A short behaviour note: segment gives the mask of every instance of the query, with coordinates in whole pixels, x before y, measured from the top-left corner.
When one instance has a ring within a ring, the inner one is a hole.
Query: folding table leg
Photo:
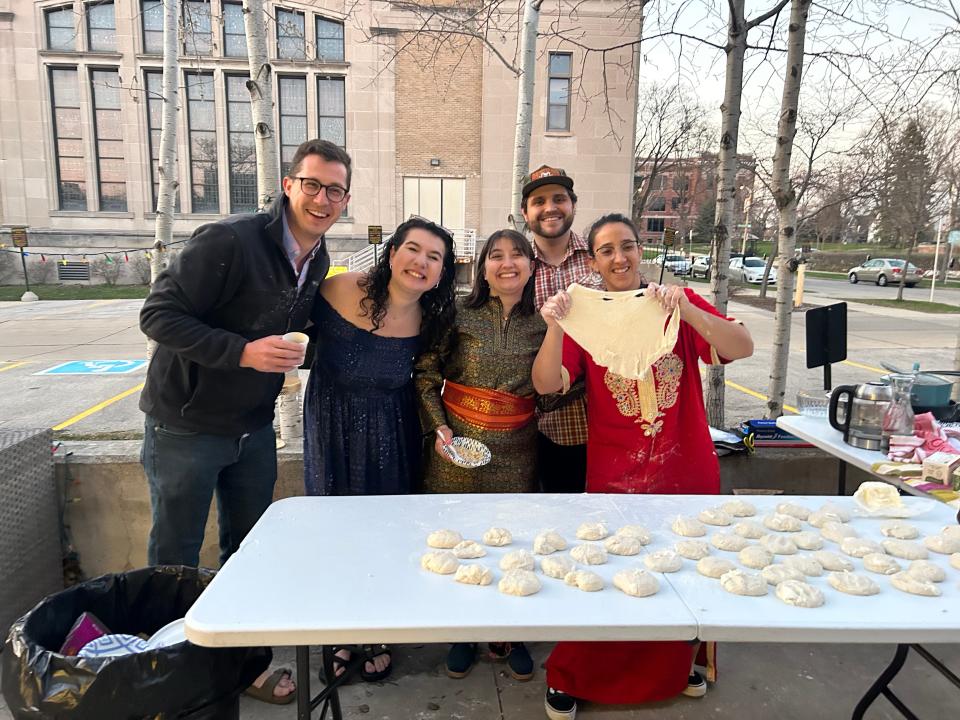
[[[838,487],[837,496],[846,496],[846,481],[847,463],[843,460],[838,460]]]
[[[297,677],[296,679],[297,693],[297,716],[298,720],[310,720],[311,716],[310,670],[309,646],[296,646],[296,653]]]
[[[334,647],[325,644],[322,649],[323,664],[324,670],[324,677],[327,678],[328,685],[325,691],[325,700],[330,706],[332,720],[342,720],[342,713],[339,700],[338,687],[346,678],[346,671],[343,678],[339,681],[331,681],[330,679],[335,678],[334,661]],[[325,716],[325,708],[321,716]]]
[[[889,684],[902,668],[905,662],[910,646],[906,644],[899,644],[891,662],[863,696],[855,708],[852,716],[852,720],[861,720],[871,704],[882,694],[888,698],[908,720],[918,720],[889,689]]]

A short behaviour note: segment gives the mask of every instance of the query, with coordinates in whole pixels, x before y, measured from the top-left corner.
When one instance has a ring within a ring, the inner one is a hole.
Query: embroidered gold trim
[[[662,431],[664,411],[674,406],[678,398],[678,391],[683,369],[683,362],[680,357],[671,352],[658,360],[652,367],[653,372],[647,374],[643,380],[634,380],[620,376],[608,370],[604,377],[604,382],[614,399],[621,414],[626,417],[636,418],[635,422],[640,425],[646,436],[654,436]]]

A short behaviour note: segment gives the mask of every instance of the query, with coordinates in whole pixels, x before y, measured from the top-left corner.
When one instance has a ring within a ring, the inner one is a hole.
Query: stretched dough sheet
[[[680,320],[679,312],[668,313],[655,298],[643,296],[641,290],[618,292],[598,291],[574,284],[567,289],[572,301],[568,315],[558,322],[565,332],[585,350],[597,364],[622,377],[637,380],[644,379],[653,364],[662,357],[673,350],[678,337]]]

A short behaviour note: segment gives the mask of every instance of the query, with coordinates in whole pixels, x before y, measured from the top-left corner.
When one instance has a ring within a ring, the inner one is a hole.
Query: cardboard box
[[[945,485],[950,485],[952,481],[952,475],[954,471],[960,467],[960,454],[956,454],[944,452],[937,452],[932,454],[923,461],[923,479],[928,480]]]

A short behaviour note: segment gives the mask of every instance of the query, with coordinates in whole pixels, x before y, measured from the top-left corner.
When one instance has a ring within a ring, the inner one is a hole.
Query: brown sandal
[[[288,669],[284,668],[280,668],[276,670],[258,687],[252,684],[244,690],[244,694],[266,703],[280,705],[286,705],[291,703],[296,699],[297,689],[283,696],[278,696],[273,693],[275,689],[284,676],[288,677],[292,679],[292,672]]]

